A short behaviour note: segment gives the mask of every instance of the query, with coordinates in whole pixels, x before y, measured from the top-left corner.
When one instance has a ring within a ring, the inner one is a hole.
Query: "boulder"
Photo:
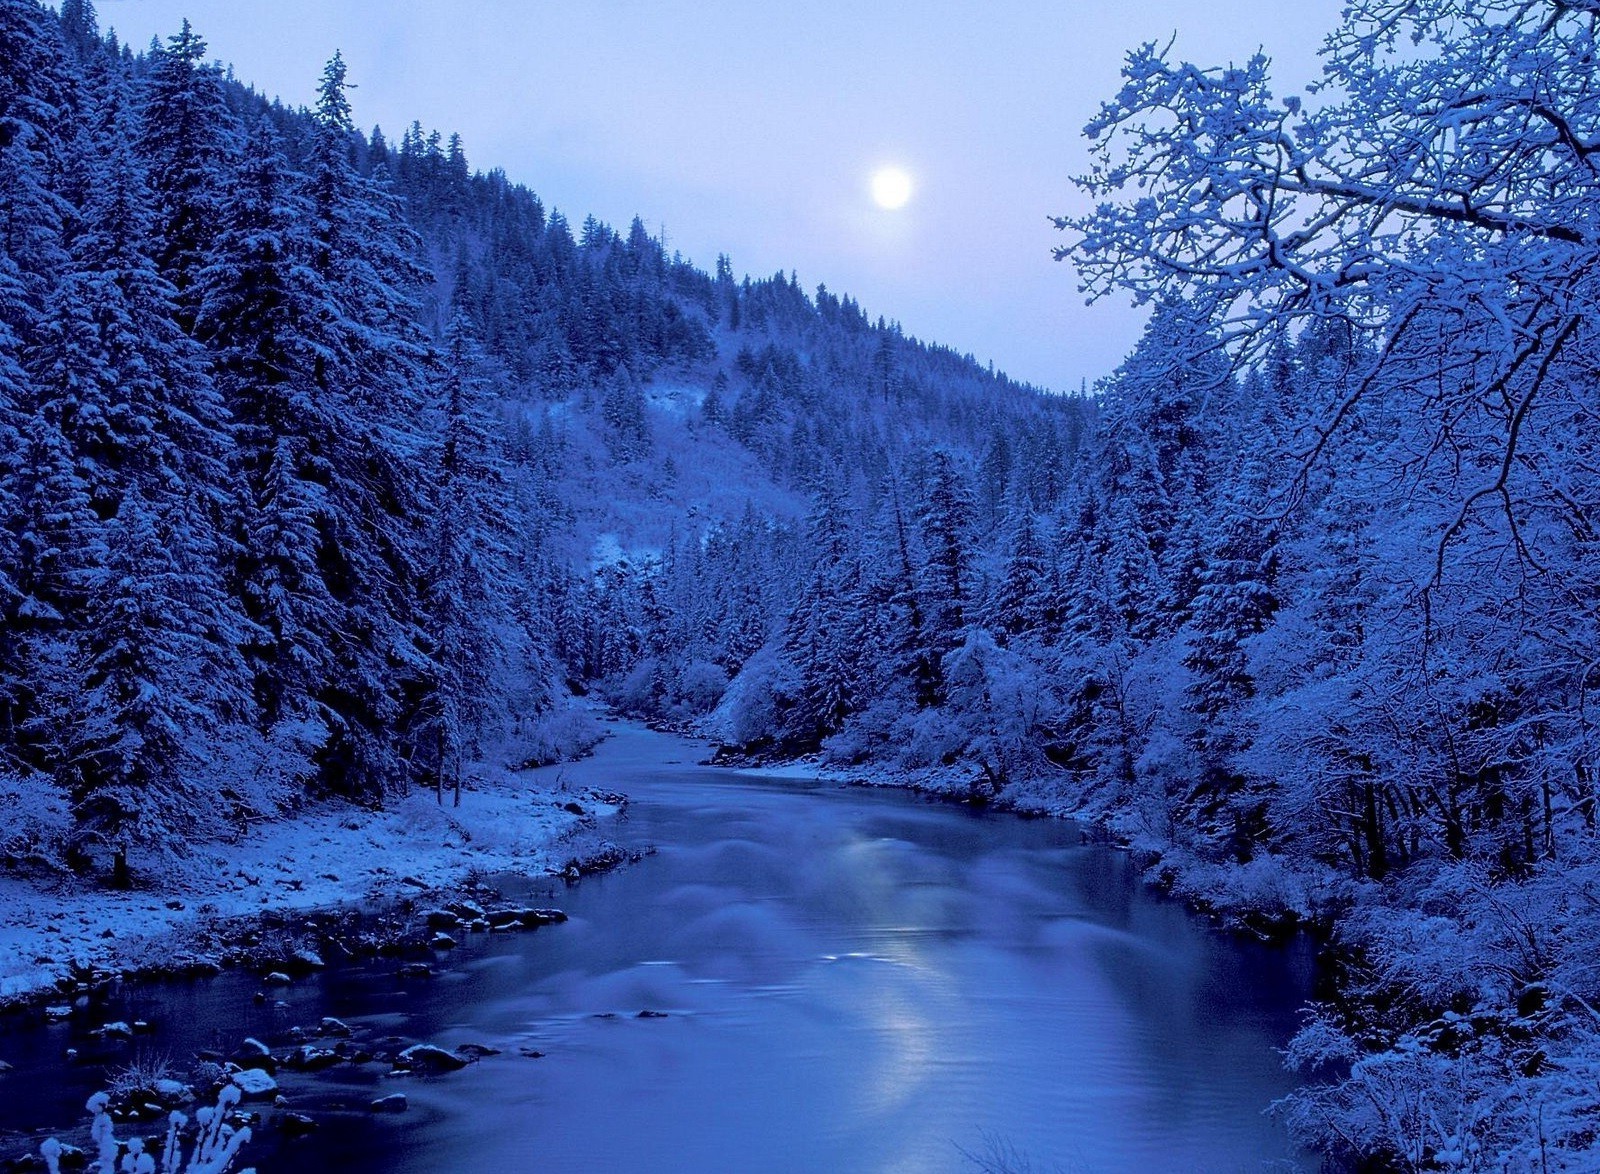
[[[243,1098],[265,1098],[276,1094],[277,1084],[273,1077],[261,1069],[249,1068],[233,1072],[230,1077],[231,1082],[238,1087]]]
[[[304,1045],[291,1054],[288,1062],[291,1067],[304,1071],[319,1071],[341,1063],[343,1058],[339,1053],[329,1049],[321,1049],[308,1045]]]
[[[251,1069],[264,1071],[270,1074],[276,1071],[276,1061],[267,1045],[254,1038],[246,1038],[232,1056],[233,1064],[242,1069]]]
[[[407,1110],[407,1099],[404,1093],[394,1093],[372,1101],[369,1106],[371,1111],[381,1113],[401,1113]]]
[[[300,1113],[291,1112],[281,1114],[278,1118],[278,1128],[285,1137],[298,1137],[307,1135],[318,1128],[317,1123],[312,1118]]]
[[[467,1066],[468,1060],[433,1044],[417,1044],[402,1050],[396,1059],[397,1066],[414,1071],[445,1072],[458,1070]]]

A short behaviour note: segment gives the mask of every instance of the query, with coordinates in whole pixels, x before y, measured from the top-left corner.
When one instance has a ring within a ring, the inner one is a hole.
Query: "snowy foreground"
[[[463,793],[461,807],[440,806],[431,793],[415,791],[377,811],[339,802],[253,827],[235,842],[197,843],[156,880],[130,893],[87,885],[47,883],[0,877],[0,999],[23,998],[54,986],[78,968],[135,970],[170,958],[186,933],[213,919],[309,910],[351,903],[377,904],[459,884],[473,874],[556,872],[591,845],[620,807],[594,791],[604,789],[608,741],[594,760],[536,771],[487,773]]]

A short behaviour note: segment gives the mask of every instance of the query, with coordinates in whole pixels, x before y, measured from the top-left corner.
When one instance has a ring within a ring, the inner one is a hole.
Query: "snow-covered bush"
[[[729,684],[728,672],[720,665],[707,660],[693,660],[683,667],[673,683],[673,705],[682,712],[676,715],[683,718],[699,716],[711,712],[721,699]]]
[[[200,1109],[195,1117],[197,1127],[191,1139],[187,1136],[188,1117],[179,1111],[171,1113],[159,1162],[145,1148],[144,1139],[134,1138],[125,1143],[119,1142],[109,1112],[110,1094],[99,1093],[90,1098],[85,1107],[92,1116],[90,1131],[92,1174],[225,1174],[232,1169],[242,1148],[251,1139],[251,1129],[232,1127],[226,1119],[240,1100],[240,1089],[230,1084],[220,1090],[216,1105]],[[40,1153],[50,1174],[61,1174],[66,1148],[54,1137],[41,1144]],[[185,1154],[185,1141],[191,1146]],[[249,1169],[239,1174],[254,1174]]]
[[[977,784],[999,791],[1012,779],[1039,773],[1044,767],[1041,727],[1049,710],[1049,685],[1036,664],[1014,650],[999,647],[987,629],[969,627],[961,644],[943,659],[949,722],[957,753],[978,770]]]
[[[0,833],[0,864],[62,868],[61,848],[72,828],[71,814],[65,796],[48,776],[34,772],[23,774],[0,773],[0,808],[7,815]]]
[[[726,743],[739,747],[775,737],[782,728],[783,715],[797,694],[799,684],[795,668],[779,648],[769,645],[752,656],[738,676],[730,684],[706,724],[708,733]]]
[[[570,761],[583,756],[605,737],[605,726],[592,710],[576,703],[555,707],[519,723],[508,745],[495,756],[516,768],[528,768]]]

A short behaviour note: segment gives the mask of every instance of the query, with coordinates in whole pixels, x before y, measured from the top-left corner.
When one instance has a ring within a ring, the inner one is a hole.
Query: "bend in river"
[[[1081,843],[1072,824],[966,810],[905,795],[698,766],[704,745],[622,724],[591,760],[556,768],[575,784],[621,790],[634,800],[617,838],[660,850],[646,861],[555,894],[572,920],[535,934],[470,938],[433,983],[400,982],[393,963],[337,968],[287,988],[282,1008],[254,1004],[252,978],[129,988],[123,1011],[161,1026],[156,1046],[178,1059],[215,1039],[273,1038],[329,1014],[372,1036],[490,1045],[501,1052],[448,1076],[388,1081],[374,1065],[285,1078],[284,1092],[322,1127],[294,1143],[253,1144],[246,1157],[261,1170],[416,1172],[535,1169],[961,1171],[989,1162],[1039,1170],[1230,1171],[1310,1167],[1264,1110],[1295,1083],[1278,1059],[1311,985],[1309,949],[1259,947],[1219,933],[1143,887],[1125,855]],[[1,1124],[68,1123],[100,1073],[61,1066],[65,1025],[4,1040],[13,1062]],[[366,1112],[372,1098],[405,1091],[410,1111],[390,1118]],[[549,902],[551,882],[508,881],[508,896]]]

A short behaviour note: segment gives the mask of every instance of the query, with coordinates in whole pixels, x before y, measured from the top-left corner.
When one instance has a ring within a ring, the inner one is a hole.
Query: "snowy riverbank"
[[[459,808],[421,791],[391,801],[383,811],[334,802],[305,811],[296,817],[255,825],[235,842],[201,842],[140,888],[125,893],[59,876],[41,880],[0,876],[0,1002],[31,1001],[89,971],[141,971],[171,963],[175,944],[207,924],[265,914],[291,914],[335,907],[374,907],[432,890],[450,889],[474,877],[508,873],[536,874],[563,870],[571,860],[591,855],[604,840],[622,802],[605,786],[615,749],[608,740],[589,761],[533,771],[486,773],[465,790]]]

